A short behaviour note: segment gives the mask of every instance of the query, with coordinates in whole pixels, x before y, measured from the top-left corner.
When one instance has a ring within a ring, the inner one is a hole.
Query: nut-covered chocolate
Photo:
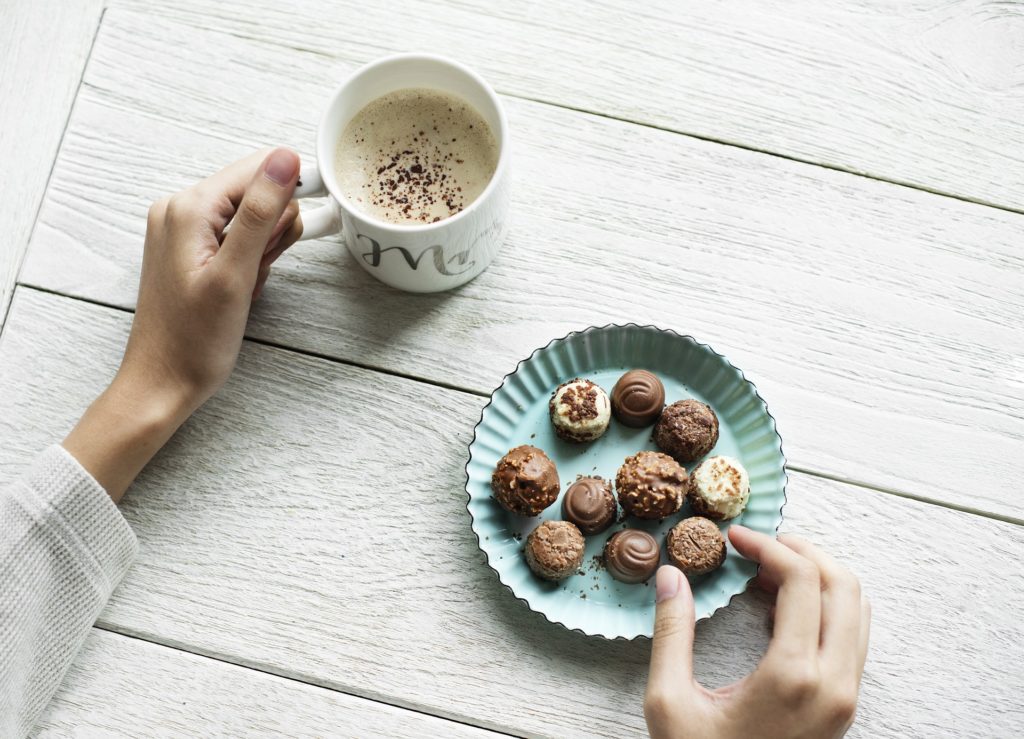
[[[580,443],[594,441],[605,433],[609,425],[611,417],[611,403],[606,393],[600,386],[589,380],[576,378],[558,386],[553,393],[549,402],[549,415],[556,434],[563,440]]]
[[[577,572],[582,564],[585,548],[585,541],[579,529],[572,523],[565,521],[545,521],[532,531],[527,539],[525,550],[527,564],[536,575],[548,580],[561,580]]]
[[[625,583],[640,583],[650,578],[658,568],[660,560],[660,548],[656,540],[648,533],[635,529],[625,529],[614,534],[608,539],[604,551],[604,561],[606,569],[615,579]]]
[[[726,555],[725,541],[716,524],[707,518],[699,517],[691,517],[681,521],[669,531],[667,538],[667,549],[669,560],[687,575],[693,576],[705,574],[718,568],[725,561]]]
[[[643,519],[662,519],[675,513],[681,508],[686,492],[688,479],[686,470],[668,455],[652,451],[641,451],[625,460],[616,477],[616,486],[619,502],[626,512]]]
[[[618,421],[629,427],[639,428],[653,424],[661,414],[665,403],[665,390],[663,384],[659,378],[647,370],[635,369],[624,373],[616,383],[611,394],[611,405],[613,414]]]
[[[712,450],[719,438],[719,422],[715,412],[707,405],[692,398],[673,403],[664,409],[654,429],[654,439],[659,448],[683,464],[698,460]]]
[[[584,535],[592,535],[603,532],[615,522],[617,515],[617,506],[610,482],[599,477],[581,477],[568,487],[562,502],[562,514],[564,519],[576,525]]]
[[[523,445],[510,450],[498,463],[493,474],[491,483],[493,495],[502,507],[511,512],[527,516],[536,516],[557,500],[560,488],[560,484],[555,464],[543,451],[533,446]]]

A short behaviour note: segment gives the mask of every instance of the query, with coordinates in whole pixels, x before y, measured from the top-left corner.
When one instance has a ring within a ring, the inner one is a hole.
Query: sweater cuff
[[[91,571],[93,582],[110,594],[127,571],[138,550],[136,536],[106,491],[81,465],[75,458],[60,445],[52,445],[36,459],[25,480],[32,495],[22,503],[30,509],[38,522],[48,527],[68,549],[82,554],[82,563]]]

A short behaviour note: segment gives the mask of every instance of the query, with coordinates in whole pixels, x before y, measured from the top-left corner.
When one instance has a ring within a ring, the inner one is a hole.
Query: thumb
[[[693,683],[693,649],[695,618],[694,602],[688,581],[679,569],[671,565],[664,565],[657,571],[656,582],[657,603],[651,657],[648,691],[659,694],[678,693],[680,688],[686,688]]]
[[[240,268],[251,269],[254,279],[268,242],[278,222],[292,198],[298,176],[300,163],[296,153],[286,148],[276,148],[268,154],[246,188],[240,204],[218,254],[218,258]]]

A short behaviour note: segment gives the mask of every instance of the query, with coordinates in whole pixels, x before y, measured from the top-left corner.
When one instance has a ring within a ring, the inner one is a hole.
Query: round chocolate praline
[[[503,508],[513,513],[526,516],[536,516],[557,500],[560,484],[555,464],[543,451],[533,446],[523,445],[510,450],[498,463],[492,476],[491,484],[493,496]]]
[[[534,573],[545,579],[554,581],[566,578],[577,572],[582,564],[585,548],[585,541],[579,529],[572,523],[565,521],[545,521],[532,531],[527,539],[525,550],[527,564]]]
[[[563,498],[562,505],[563,518],[577,526],[584,535],[593,535],[603,532],[615,522],[617,515],[617,506],[610,482],[599,477],[581,477],[568,488]]]
[[[702,575],[717,569],[726,559],[726,547],[724,539],[716,524],[707,518],[699,517],[691,517],[681,521],[670,530],[667,537],[667,549],[669,560],[687,575],[693,576]]]
[[[601,437],[608,429],[611,417],[611,404],[606,392],[591,380],[576,378],[557,386],[549,401],[549,416],[555,432],[562,440],[578,443],[591,442]]]
[[[653,424],[662,412],[665,402],[665,391],[663,383],[657,376],[647,370],[635,369],[624,373],[614,386],[611,396],[612,411],[618,421],[629,427],[640,428]]]
[[[715,413],[708,405],[693,399],[674,402],[664,409],[654,429],[654,439],[659,448],[683,464],[698,460],[712,450],[719,438],[719,422]]]
[[[724,456],[713,456],[705,459],[693,470],[690,476],[687,498],[694,511],[699,515],[715,520],[731,519],[740,515],[747,505],[750,494],[750,484],[748,472],[739,461],[733,458]]]
[[[681,508],[687,489],[687,471],[668,455],[652,451],[641,451],[625,460],[616,475],[616,486],[619,502],[626,512],[642,519],[660,519],[674,514]]]
[[[656,540],[649,533],[636,529],[625,529],[614,534],[608,539],[604,551],[605,567],[616,580],[632,584],[644,582],[657,571],[660,561],[660,548]]]

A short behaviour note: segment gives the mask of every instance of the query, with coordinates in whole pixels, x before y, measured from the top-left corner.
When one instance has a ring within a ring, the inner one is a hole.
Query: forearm
[[[105,391],[96,399],[62,444],[100,484],[115,502],[119,501],[127,488],[150,460],[168,440],[194,409],[196,404],[190,393],[151,378],[141,377],[122,371]]]

